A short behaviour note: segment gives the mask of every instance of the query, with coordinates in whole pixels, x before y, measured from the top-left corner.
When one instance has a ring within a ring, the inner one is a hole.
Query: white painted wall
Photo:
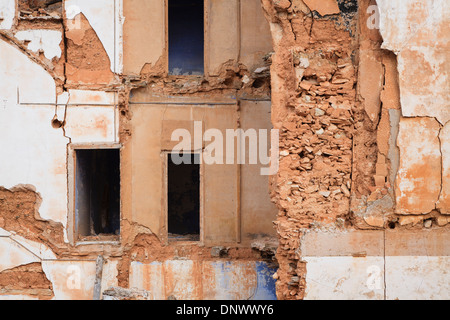
[[[55,106],[23,105],[18,105],[18,89],[20,93],[20,102],[47,103],[56,101],[56,89],[54,80],[42,67],[32,61],[20,51],[4,41],[0,39],[0,169],[0,185],[6,188],[11,188],[19,184],[32,185],[43,199],[39,210],[40,216],[44,219],[60,222],[66,227],[67,215],[67,183],[66,160],[66,146],[69,141],[63,135],[62,130],[52,128],[51,121],[54,115]]]
[[[390,300],[450,300],[450,257],[423,256],[388,256],[386,259],[386,298]]]
[[[383,257],[368,257],[334,256],[332,257],[307,257],[304,259],[307,263],[305,300],[379,300],[384,298],[383,265],[384,261]]]
[[[5,30],[11,29],[12,25],[13,25],[16,12],[16,5],[15,0],[4,0],[0,1],[0,19],[4,19],[0,21],[0,30]]]

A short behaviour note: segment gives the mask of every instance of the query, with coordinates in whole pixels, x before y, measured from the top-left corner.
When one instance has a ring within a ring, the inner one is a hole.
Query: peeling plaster
[[[0,39],[0,134],[8,139],[0,140],[0,149],[9,156],[0,158],[0,166],[3,170],[0,185],[10,186],[25,182],[34,184],[43,201],[40,211],[42,218],[62,222],[66,228],[67,210],[67,158],[66,149],[68,142],[86,143],[118,141],[118,118],[115,93],[89,90],[70,90],[55,97],[55,83],[47,73],[25,55]],[[448,16],[448,3],[437,0],[422,3],[416,0],[378,0],[382,9],[382,33],[385,38],[384,47],[398,54],[403,117],[399,110],[389,110],[390,130],[390,147],[388,155],[392,162],[391,175],[392,183],[399,165],[397,197],[412,198],[429,209],[413,204],[401,207],[399,213],[425,213],[436,206],[444,213],[449,213],[450,129],[447,84],[448,72],[441,69],[446,60],[442,50],[425,43],[428,27],[434,28]],[[384,252],[363,257],[354,252],[355,256],[329,256],[322,252],[315,256],[304,256],[307,264],[305,299],[346,299],[447,298],[449,293],[446,274],[449,264],[448,257],[388,257]],[[148,264],[132,261],[129,283],[136,287],[151,288],[156,297],[165,298],[167,293],[190,299],[204,289],[207,297],[234,298],[243,295],[244,299],[254,294],[252,284],[260,282],[259,272],[256,280],[243,272],[253,268],[253,263],[201,262],[190,260],[168,260]],[[42,268],[54,287],[55,299],[91,299],[95,277],[95,260],[55,261],[56,256],[47,246],[31,241],[0,228],[0,270],[8,264],[22,265],[43,260]],[[100,39],[111,61],[111,70],[120,73],[122,69],[122,0],[66,0],[67,18],[72,19],[83,12]],[[18,40],[29,40],[28,49],[35,52],[42,50],[48,59],[61,56],[60,37],[55,33],[50,36],[49,30],[27,30],[16,33]],[[113,259],[103,269],[102,289],[117,285],[120,265]],[[394,207],[389,194],[383,198],[372,202],[366,212],[379,211],[384,214]],[[277,23],[270,23],[276,48],[283,46],[283,27]],[[64,127],[64,137],[49,124],[56,108],[58,119],[68,120]],[[314,249],[336,247],[338,242],[314,242]],[[378,119],[379,105],[379,91],[370,116],[374,120]],[[275,72],[272,77],[274,93],[283,82]],[[424,174],[414,166],[424,164],[432,167],[432,174]],[[343,245],[344,250],[353,250],[361,245],[361,240]],[[386,236],[377,238],[385,244],[370,242],[378,250],[385,250]],[[0,6],[0,19],[4,15],[6,6],[15,2],[3,0]],[[367,270],[377,270],[380,282],[369,283],[372,273]],[[440,41],[439,45],[448,44],[448,38],[436,37]],[[17,103],[19,91],[21,101],[31,104],[26,107]],[[202,276],[211,276],[202,284],[197,283]],[[0,30],[9,21],[9,17],[0,22]],[[55,100],[66,107],[59,108],[52,105]],[[289,235],[289,245],[296,241],[295,236]],[[200,276],[192,271],[202,265]],[[427,77],[416,77],[423,73],[432,79],[426,84]],[[400,151],[399,155],[395,141],[397,137]],[[432,201],[426,198],[431,189]],[[246,282],[238,282],[245,277],[251,278]],[[321,2],[334,5],[335,0]],[[319,5],[319,0],[306,3]],[[39,102],[49,106],[36,106]],[[421,19],[423,11],[427,17]],[[424,73],[422,67],[429,67]],[[294,255],[301,255],[297,249]]]
[[[62,32],[54,30],[26,30],[24,31],[20,31],[15,34],[16,38],[21,41],[29,41],[28,45],[28,49],[34,52],[38,52],[41,50],[43,51],[46,58],[50,60],[54,58],[60,58],[62,53],[60,46],[62,39]]]
[[[399,133],[397,143],[400,149],[400,165],[397,175],[395,188],[396,198],[396,213],[401,214],[425,214],[435,209],[441,187],[441,160],[440,145],[438,137],[440,128],[439,122],[433,118],[417,117],[415,118],[401,118],[399,125]]]
[[[110,67],[112,72],[117,73],[122,73],[122,62],[123,58],[122,51],[122,27],[124,19],[122,15],[123,11],[122,0],[98,0],[94,1],[88,0],[65,0],[65,7],[67,19],[73,19],[77,17],[79,13],[83,13],[96,33],[103,45],[110,59]],[[76,28],[76,21],[73,23],[69,23],[70,28]]]
[[[0,157],[0,166],[2,170],[0,185],[9,189],[17,185],[24,184],[33,185],[43,200],[39,210],[42,219],[60,222],[66,227],[67,213],[67,200],[54,190],[67,190],[66,167],[66,145],[68,141],[59,131],[52,128],[51,121],[55,112],[55,106],[25,106],[17,104],[17,93],[20,88],[20,101],[35,103],[47,103],[51,101],[56,101],[56,88],[54,79],[40,66],[32,61],[23,53],[4,41],[0,39],[0,101],[4,101],[0,108],[0,136],[9,138],[0,139],[0,148],[7,157]]]
[[[448,30],[450,11],[450,3],[446,0],[419,1],[414,0],[377,0],[380,13],[380,32],[383,38],[382,48],[392,51],[398,55],[398,63],[401,97],[402,114],[406,117],[425,116],[436,118],[442,125],[450,121],[450,96],[448,85],[449,70],[445,67],[448,59],[448,50],[450,43],[450,34]]]

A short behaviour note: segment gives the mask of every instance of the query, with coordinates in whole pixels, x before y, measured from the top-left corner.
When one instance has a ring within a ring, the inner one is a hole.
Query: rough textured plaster
[[[308,6],[311,11],[316,11],[322,16],[334,14],[339,14],[340,10],[338,4],[335,0],[304,0],[303,2]]]
[[[270,270],[261,266],[265,263],[250,261],[212,261],[168,260],[163,262],[155,262],[148,264],[136,262],[131,262],[130,279],[130,287],[148,291],[150,299],[164,300],[171,297],[179,300],[183,299],[228,300],[273,299],[273,293],[265,290],[268,286],[267,279],[271,277]],[[260,271],[264,269],[265,273]]]

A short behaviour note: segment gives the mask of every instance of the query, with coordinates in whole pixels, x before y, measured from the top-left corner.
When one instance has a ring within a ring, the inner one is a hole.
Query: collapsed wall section
[[[356,73],[355,62],[356,44],[349,30],[354,28],[351,18],[356,14],[350,10],[350,16],[341,16],[338,5],[333,1],[304,3],[300,1],[262,1],[267,18],[270,22],[275,50],[271,66],[272,88],[272,120],[274,127],[280,129],[280,169],[272,185],[272,198],[280,209],[276,223],[280,241],[277,256],[280,267],[277,273],[277,294],[279,299],[300,299],[304,297],[305,281],[305,263],[301,261],[299,249],[303,229],[325,225],[344,227],[350,206],[350,192],[352,185],[353,136],[355,132],[355,124],[359,124],[361,111],[356,103]]]
[[[271,69],[273,126],[280,129],[280,170],[271,186],[272,199],[280,209],[276,223],[280,244],[276,256],[281,266],[276,274],[278,299],[351,299],[356,297],[366,299],[392,299],[409,296],[397,283],[401,279],[411,278],[410,297],[424,296],[415,286],[418,273],[401,271],[405,263],[410,263],[420,269],[429,267],[424,252],[420,253],[398,241],[411,230],[408,240],[415,236],[428,245],[436,245],[435,251],[428,253],[443,262],[436,269],[444,270],[448,264],[448,254],[443,246],[448,238],[445,204],[446,187],[442,171],[446,172],[446,157],[441,145],[445,139],[446,114],[449,109],[442,85],[447,73],[442,69],[441,50],[448,42],[442,24],[445,20],[441,14],[446,11],[446,5],[438,1],[424,5],[414,1],[403,3],[364,1],[261,1],[271,28],[275,52]],[[445,289],[436,277],[429,280],[429,296],[439,296]],[[423,73],[440,80],[419,84],[416,76]],[[438,26],[440,37],[427,31],[430,25]],[[432,104],[425,103],[431,93],[437,95]],[[417,70],[419,65],[427,68]],[[371,281],[377,279],[376,286]]]

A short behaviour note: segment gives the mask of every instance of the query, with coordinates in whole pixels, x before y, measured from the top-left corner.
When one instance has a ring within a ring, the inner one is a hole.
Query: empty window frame
[[[167,161],[167,211],[169,240],[176,241],[200,241],[200,154],[184,154],[184,159],[190,160],[177,165],[173,160],[173,155],[168,152]]]
[[[168,17],[169,67],[169,73],[173,75],[203,75],[204,71],[204,0],[168,0]]]
[[[115,236],[110,240],[115,240],[120,231],[120,149],[75,149],[75,232],[79,240],[90,240],[97,236]]]

